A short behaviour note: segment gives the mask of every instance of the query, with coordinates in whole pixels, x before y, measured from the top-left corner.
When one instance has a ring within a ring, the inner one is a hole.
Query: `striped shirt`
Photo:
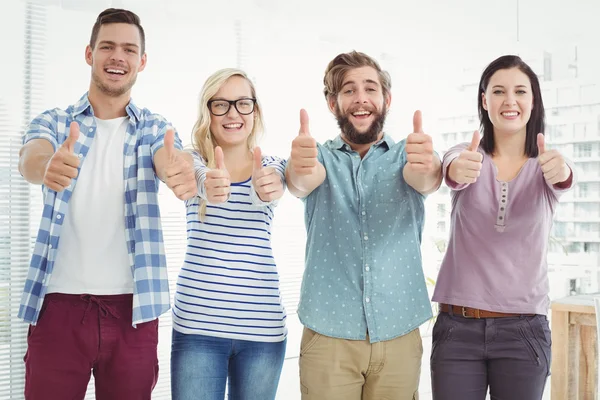
[[[167,269],[158,203],[158,193],[159,181],[154,171],[153,156],[164,144],[164,135],[169,125],[163,117],[146,109],[140,109],[130,102],[125,109],[129,119],[123,151],[124,161],[123,177],[125,206],[123,211],[126,230],[127,249],[133,277],[133,294],[132,325],[156,319],[170,308]],[[71,185],[60,193],[43,186],[44,202],[43,213],[20,305],[18,316],[26,322],[36,325],[54,267],[62,227],[72,193],[76,189],[78,178],[74,178]],[[58,108],[44,112],[31,122],[23,138],[23,145],[34,139],[47,139],[56,150],[68,138],[70,122],[76,121],[79,125],[81,134],[73,149],[80,159],[80,168],[84,164],[97,130],[96,121],[86,93],[78,102],[63,110]],[[175,146],[181,150],[181,143],[177,135]]]
[[[188,242],[184,264],[178,277],[173,311],[173,325],[175,330],[185,334],[198,334],[223,338],[265,342],[282,342],[287,334],[286,315],[279,289],[279,278],[271,246],[271,232],[275,202],[269,203],[261,202],[252,186],[251,179],[231,185],[231,193],[228,202],[206,206],[206,215],[201,223],[199,216],[200,198],[206,199],[204,184],[207,168],[195,154],[195,167],[200,197],[196,196],[186,202]],[[264,166],[274,167],[283,180],[286,161],[278,158],[265,156],[262,160]]]

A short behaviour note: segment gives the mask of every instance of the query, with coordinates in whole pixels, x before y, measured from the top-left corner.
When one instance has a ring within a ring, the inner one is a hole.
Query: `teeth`
[[[359,111],[351,114],[355,116],[369,115],[371,114],[370,112],[366,111]]]
[[[232,128],[237,129],[241,128],[242,124],[241,123],[237,123],[235,124],[228,124],[222,125],[226,128]]]
[[[107,69],[106,71],[110,73],[114,73],[123,74],[124,76],[125,72],[122,70],[114,69]]]
[[[518,112],[505,112],[501,114],[508,117],[513,117],[518,115]]]

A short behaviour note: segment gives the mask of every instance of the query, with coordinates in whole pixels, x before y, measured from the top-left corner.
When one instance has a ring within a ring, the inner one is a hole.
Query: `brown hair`
[[[377,71],[384,97],[389,96],[391,89],[391,78],[388,72],[382,70],[377,61],[365,54],[357,51],[339,54],[329,63],[326,69],[324,79],[324,94],[328,102],[333,97],[337,96],[342,87],[344,78],[347,72],[352,69],[364,67],[372,67]]]
[[[545,113],[542,98],[540,84],[537,76],[531,68],[519,57],[515,55],[506,55],[498,58],[490,63],[483,72],[480,81],[478,88],[478,110],[480,121],[480,128],[483,135],[481,145],[484,151],[489,154],[494,154],[495,150],[494,127],[489,117],[488,111],[484,109],[482,96],[484,96],[492,76],[499,70],[517,68],[526,75],[529,79],[531,86],[533,98],[533,106],[529,120],[526,125],[525,154],[530,158],[534,158],[538,156],[537,137],[538,133],[544,133],[545,127]]]
[[[139,29],[141,44],[140,51],[142,56],[145,52],[145,35],[143,27],[141,25],[140,18],[134,13],[128,10],[122,9],[109,8],[100,13],[92,29],[89,46],[93,49],[96,43],[99,31],[102,25],[114,23],[124,23],[134,25]]]

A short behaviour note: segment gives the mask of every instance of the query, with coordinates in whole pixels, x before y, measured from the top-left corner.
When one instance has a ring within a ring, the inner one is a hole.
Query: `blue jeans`
[[[171,359],[171,387],[173,400],[224,400],[226,384],[228,388],[228,399],[233,400],[269,400],[275,398],[285,355],[286,341],[278,342],[260,342],[226,339],[208,336],[180,333],[173,329]]]

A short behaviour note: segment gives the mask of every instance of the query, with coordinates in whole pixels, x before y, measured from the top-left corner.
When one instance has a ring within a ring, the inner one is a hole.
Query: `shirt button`
[[[364,238],[365,242],[366,241],[368,240],[368,236],[365,235]]]
[[[366,266],[365,269],[366,271],[370,271],[370,267]]]
[[[368,304],[370,302],[370,298],[367,297],[365,300]]]
[[[361,211],[363,212],[361,213],[363,216],[367,214],[366,213],[365,211]]]
[[[80,158],[84,157],[83,156],[83,154],[79,153],[78,156]]]
[[[56,216],[56,217],[59,221],[62,217],[60,214]]]
[[[49,248],[52,249],[53,248],[52,244],[49,244]]]
[[[89,128],[89,132],[93,132],[93,128]]]

